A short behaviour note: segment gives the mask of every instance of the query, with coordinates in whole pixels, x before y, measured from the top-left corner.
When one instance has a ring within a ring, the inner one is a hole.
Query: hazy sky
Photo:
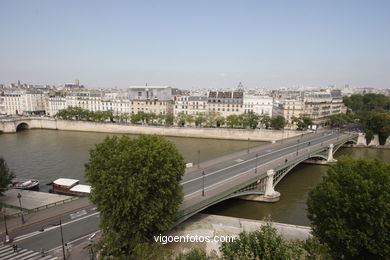
[[[234,88],[240,81],[247,87],[272,87],[345,85],[390,88],[390,1],[367,0],[363,1],[355,0],[265,1],[233,0],[181,1],[116,1],[54,0],[40,1],[0,0],[0,83],[21,82],[36,84],[58,84],[78,80],[89,87],[126,87],[130,85],[167,85],[180,88],[202,87],[209,88]]]

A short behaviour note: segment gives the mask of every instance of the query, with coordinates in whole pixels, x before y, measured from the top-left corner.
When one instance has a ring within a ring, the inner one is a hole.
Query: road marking
[[[86,210],[82,210],[75,213],[71,214],[70,213],[70,218],[72,219],[80,217],[87,214]]]
[[[324,136],[320,136],[320,137],[313,139],[312,139],[309,141],[304,142],[295,144],[296,145],[286,147],[269,153],[258,156],[257,160],[265,156],[271,155],[271,154],[295,147],[301,146],[301,145],[309,142],[313,142],[315,140],[323,139],[326,137]],[[256,157],[247,160],[225,168],[206,174],[205,174],[204,178],[205,177],[210,176],[222,171],[232,168],[251,161],[254,160],[256,160]],[[181,183],[183,185],[200,179],[204,177],[203,176],[200,176],[195,178]]]
[[[37,231],[24,235],[14,238],[14,240],[15,242],[23,240],[37,235],[42,234],[53,229],[58,228],[59,228],[59,225],[55,226],[49,227],[45,229],[43,230],[45,231]],[[96,212],[89,215],[82,217],[76,219],[68,222],[62,223],[62,226],[65,226],[81,220],[94,216],[99,214],[99,212]]]
[[[242,162],[245,160],[241,159],[237,159],[235,160],[233,161],[235,162],[239,162],[237,163]]]
[[[101,232],[102,231],[98,230],[96,231],[95,231],[84,236],[78,238],[71,241],[67,242],[67,245],[71,245],[78,241],[86,238],[92,236],[90,235],[96,234]],[[55,251],[61,249],[62,249],[62,245],[61,245],[59,246],[58,246],[52,249],[45,251],[48,252]]]

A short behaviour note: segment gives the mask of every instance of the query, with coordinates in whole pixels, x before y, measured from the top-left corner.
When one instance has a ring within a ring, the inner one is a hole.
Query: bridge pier
[[[265,191],[264,195],[250,195],[240,196],[239,198],[241,199],[254,201],[267,202],[275,202],[279,201],[280,197],[280,193],[274,190],[273,179],[274,179],[275,171],[271,169],[267,171],[267,178],[265,187]]]
[[[330,144],[329,147],[327,161],[328,163],[332,163],[337,162],[337,160],[333,158],[333,151],[334,145],[332,144]]]

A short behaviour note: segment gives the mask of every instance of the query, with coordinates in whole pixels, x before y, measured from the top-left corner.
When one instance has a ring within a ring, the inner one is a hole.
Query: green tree
[[[376,94],[370,93],[368,94],[363,94],[365,95],[358,94],[352,95],[349,97],[344,97],[343,100],[344,104],[349,108],[354,111],[366,111],[385,110],[389,111],[390,109],[390,97],[386,96],[382,94]]]
[[[369,145],[372,140],[374,139],[374,135],[373,131],[368,129],[368,130],[365,131],[365,137],[367,145]]]
[[[307,116],[302,115],[298,117],[293,116],[292,118],[292,122],[296,124],[298,129],[303,130],[307,130],[309,127],[310,126],[314,124],[312,119],[311,118]]]
[[[147,135],[143,135],[134,139],[125,136],[119,137],[108,137],[101,143],[96,145],[94,149],[90,150],[90,158],[86,166],[86,177],[92,188],[90,199],[97,207],[100,214],[100,224],[102,235],[99,246],[103,257],[113,256],[119,259],[132,259],[140,243],[149,243],[153,241],[153,236],[168,230],[172,225],[183,198],[182,188],[180,181],[185,169],[185,161],[173,143],[161,136]]]
[[[296,259],[303,259],[305,252],[298,243],[286,241],[286,240],[276,233],[276,229],[269,224],[263,226],[257,231],[249,233],[245,232],[240,233],[239,237],[232,242],[227,242],[223,243],[220,249],[223,256],[222,259],[232,260],[241,259],[249,260],[250,259],[275,260]]]
[[[190,126],[195,122],[195,119],[193,115],[189,114],[187,116],[187,121]]]
[[[177,114],[176,119],[176,124],[179,126],[184,126],[187,120],[187,115],[183,112],[181,112]]]
[[[283,129],[285,127],[287,123],[284,117],[282,116],[279,116],[272,118],[270,124],[271,127],[275,129]]]
[[[307,202],[308,214],[314,234],[322,242],[328,245],[333,256],[338,259],[390,259],[390,178],[390,165],[377,160],[369,161],[362,159],[356,160],[349,157],[341,157],[336,165],[330,167],[322,182],[310,192]]]
[[[202,113],[201,113],[197,115],[195,119],[195,124],[196,126],[200,126],[201,127],[206,121],[205,115]]]
[[[244,113],[242,116],[243,121],[243,125],[244,127],[248,127],[254,129],[256,128],[259,123],[260,119],[260,117],[257,113],[250,111],[251,112]]]
[[[216,126],[217,126],[217,122],[219,117],[220,117],[220,113],[214,111],[210,111],[205,114],[205,126],[209,127]]]
[[[227,116],[226,119],[226,125],[230,127],[234,127],[240,125],[239,122],[238,115],[234,114]]]
[[[261,124],[264,125],[264,126],[267,130],[270,126],[271,128],[271,119],[269,115],[265,114],[266,115],[262,115],[260,121]]]
[[[12,179],[15,178],[15,174],[9,169],[7,164],[4,158],[0,157],[0,196],[2,196],[4,192],[8,189],[9,184],[11,184]]]
[[[164,116],[164,119],[165,125],[172,126],[174,122],[174,116],[172,114],[168,114]]]

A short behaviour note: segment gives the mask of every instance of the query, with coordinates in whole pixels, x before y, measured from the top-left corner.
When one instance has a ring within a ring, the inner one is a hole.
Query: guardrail
[[[46,209],[59,205],[64,204],[68,202],[76,200],[82,198],[80,197],[72,197],[63,200],[52,203],[46,205],[31,209],[28,209],[22,208],[22,211],[24,215],[40,211],[41,210]],[[18,212],[11,214],[7,215],[7,217],[12,217],[17,216],[19,217],[21,213],[20,211],[20,207],[9,205],[4,204],[1,206],[5,207],[19,210]]]

